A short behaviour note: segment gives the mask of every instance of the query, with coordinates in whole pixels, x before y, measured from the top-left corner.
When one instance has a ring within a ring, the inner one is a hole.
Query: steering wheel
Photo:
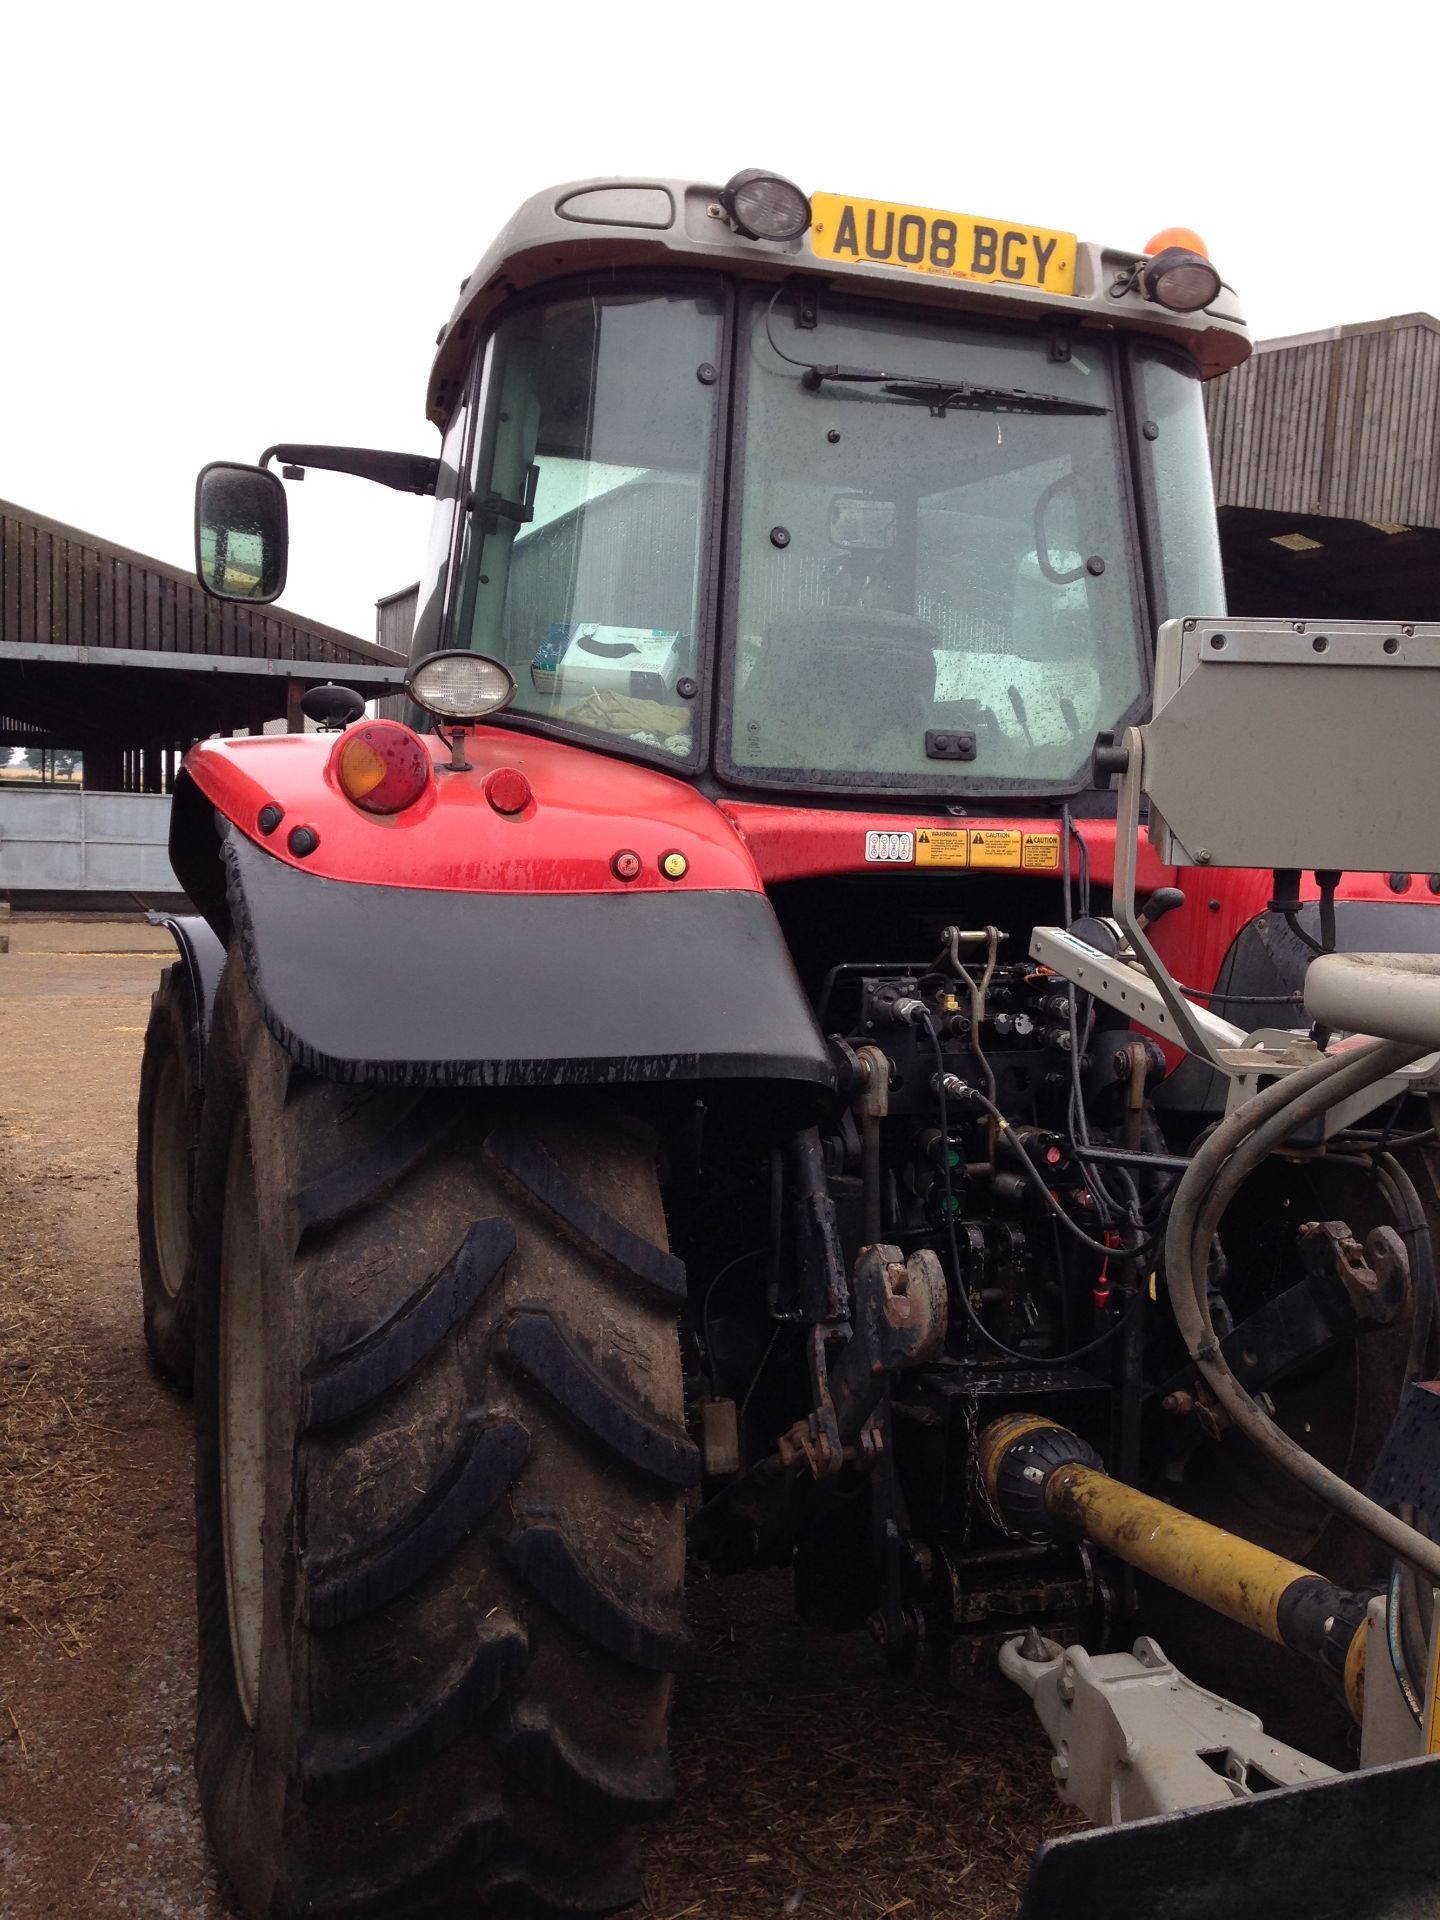
[[[1049,559],[1049,540],[1046,525],[1046,516],[1051,502],[1062,489],[1074,487],[1073,475],[1063,474],[1043,490],[1037,499],[1033,519],[1036,558],[1042,577],[1054,584],[1071,584],[1087,571],[1084,559],[1075,568],[1065,569],[1054,568]]]

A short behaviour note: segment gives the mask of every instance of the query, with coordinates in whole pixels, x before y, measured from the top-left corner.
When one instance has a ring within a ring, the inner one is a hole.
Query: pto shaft
[[[1341,1690],[1354,1717],[1360,1719],[1363,1698],[1365,1619],[1369,1595],[1344,1589],[1299,1565],[1125,1485],[1105,1474],[1094,1451],[1076,1435],[1043,1417],[1011,1413],[993,1422],[979,1438],[980,1470],[996,1511],[1008,1530],[1029,1538],[1086,1538],[1133,1567],[1245,1627],[1318,1661]]]

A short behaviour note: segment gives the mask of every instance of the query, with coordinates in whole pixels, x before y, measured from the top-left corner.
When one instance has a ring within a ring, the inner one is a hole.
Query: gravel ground
[[[151,1920],[239,1920],[207,1855],[190,1766],[194,1652],[189,1411],[148,1372],[141,1340],[133,1213],[133,1116],[143,1025],[169,940],[140,923],[14,920],[0,968],[0,1679],[0,1913],[8,1920],[146,1915]],[[1068,1823],[1053,1801],[1044,1739],[1019,1696],[947,1701],[891,1688],[866,1643],[809,1641],[791,1619],[783,1580],[700,1587],[692,1597],[702,1662],[677,1703],[674,1746],[682,1796],[675,1820],[650,1843],[643,1920],[759,1920],[780,1914],[990,1920],[1013,1913],[1031,1847]]]

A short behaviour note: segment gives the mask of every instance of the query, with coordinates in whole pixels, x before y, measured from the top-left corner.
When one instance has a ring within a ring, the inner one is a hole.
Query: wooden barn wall
[[[371,646],[334,630],[269,608],[253,608],[211,600],[191,575],[0,501],[0,641],[295,660],[337,664],[376,657]]]
[[[377,644],[408,657],[416,616],[419,588],[417,583],[378,602],[375,637]]]
[[[1260,350],[1240,368],[1206,385],[1205,395],[1217,499],[1223,505],[1428,527],[1440,526],[1440,331],[1433,321],[1410,318],[1346,331],[1340,337]]]
[[[377,602],[376,643],[408,657],[418,605],[419,587],[417,583]],[[408,694],[384,695],[374,703],[377,717],[405,720],[409,709]]]

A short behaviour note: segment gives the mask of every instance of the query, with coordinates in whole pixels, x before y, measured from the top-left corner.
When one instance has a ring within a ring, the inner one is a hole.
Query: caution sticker
[[[1022,860],[1023,845],[1021,832],[1017,830],[989,829],[977,829],[970,833],[970,865],[975,868],[1019,870]]]
[[[1060,837],[1058,833],[1026,833],[1023,837],[1021,864],[1023,869],[1056,872],[1060,871]]]
[[[1054,832],[1025,832],[1016,829],[986,828],[965,830],[936,829],[919,831],[915,837],[914,861],[917,867],[1003,871],[1058,872],[1060,868],[1060,835]]]

